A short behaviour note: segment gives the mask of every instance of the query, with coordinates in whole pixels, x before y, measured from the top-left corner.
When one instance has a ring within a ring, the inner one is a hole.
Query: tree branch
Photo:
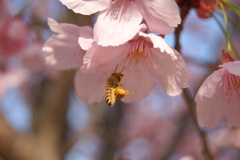
[[[183,96],[187,105],[189,112],[195,128],[197,131],[199,135],[199,137],[202,143],[202,151],[206,159],[207,160],[214,160],[214,158],[208,146],[208,143],[206,133],[203,131],[201,129],[198,124],[196,117],[195,108],[195,103],[189,89],[187,88],[188,89],[183,89]],[[181,52],[180,36],[183,29],[184,22],[192,6],[191,1],[183,1],[183,2],[181,5],[180,15],[182,19],[182,23],[176,28],[175,33],[175,49],[179,52]]]
[[[38,113],[37,121],[36,126],[36,138],[39,144],[43,147],[45,151],[49,153],[47,158],[45,155],[44,159],[55,160],[63,159],[63,155],[59,154],[63,152],[63,148],[62,143],[66,140],[66,136],[68,128],[67,123],[67,119],[66,119],[69,103],[69,92],[73,85],[73,79],[75,72],[73,71],[66,71],[61,73],[60,77],[55,80],[47,80],[44,92],[43,101],[39,108],[41,108]]]
[[[101,135],[104,142],[104,143],[101,154],[100,155],[100,160],[113,160],[116,152],[118,149],[117,143],[119,138],[119,127],[123,117],[124,107],[124,105],[119,99],[113,108],[109,109],[106,114],[105,117],[102,128],[104,128]]]
[[[34,160],[33,152],[31,152],[34,146],[27,138],[20,134],[14,131],[12,127],[6,122],[2,114],[0,114],[0,155],[4,158],[10,160],[32,160],[32,157]]]

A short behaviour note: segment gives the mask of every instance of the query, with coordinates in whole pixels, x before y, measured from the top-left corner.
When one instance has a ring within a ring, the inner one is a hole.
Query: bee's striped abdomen
[[[110,77],[107,82],[107,87],[105,91],[105,95],[104,98],[106,102],[109,106],[113,106],[116,100],[116,97],[120,99],[124,97],[124,95],[128,94],[132,94],[133,92],[126,90],[123,89],[120,85],[120,84],[122,80],[123,75],[122,73],[125,68],[125,67],[118,73],[112,73]]]
[[[109,106],[113,106],[115,102],[115,96],[116,98],[115,93],[115,88],[111,87],[107,87],[107,89],[105,91],[105,96],[104,97],[106,102]]]

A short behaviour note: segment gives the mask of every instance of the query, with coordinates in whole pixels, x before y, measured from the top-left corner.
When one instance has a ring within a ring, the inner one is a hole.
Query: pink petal
[[[188,87],[188,83],[186,70],[185,63],[183,59],[179,53],[175,50],[173,49],[175,54],[177,57],[177,59],[173,59],[170,55],[165,52],[161,53],[158,49],[151,49],[152,65],[153,66],[152,70],[152,74],[157,77],[160,82],[161,85],[168,95],[173,96],[179,95],[181,93],[182,89]]]
[[[52,18],[48,18],[48,24],[52,32],[56,33],[60,33],[72,35],[72,36],[77,37],[79,36],[79,32],[82,30],[79,28],[83,28],[73,24],[63,23],[59,23],[53,19]],[[84,30],[86,29],[82,29]],[[83,32],[85,31],[81,31]]]
[[[197,97],[195,97],[199,99],[197,100],[201,100],[204,98],[202,97],[206,97],[210,98],[215,94],[217,85],[215,84],[217,84],[221,81],[222,81],[223,76],[225,72],[223,69],[220,69],[216,71],[208,77],[206,78],[202,85],[199,89],[197,93]]]
[[[122,87],[126,90],[129,90],[135,93],[126,95],[125,96],[122,100],[122,101],[127,103],[140,101],[141,100],[147,97],[153,88],[156,82],[156,81],[155,77],[152,76],[149,71],[148,71],[146,66],[141,67],[140,71],[136,70],[138,69],[138,65],[134,65],[132,69],[132,72],[129,72],[129,67],[125,69],[123,73],[124,75],[122,83]],[[144,63],[143,65],[145,65]]]
[[[70,39],[66,39],[58,36],[51,36],[45,43],[45,44],[43,48],[43,53],[44,51],[46,55],[45,59],[47,64],[52,66],[58,69],[63,70],[71,69],[75,69],[79,68],[82,63],[83,54],[86,52],[82,50],[81,49],[78,45],[78,43],[76,46],[76,42]]]
[[[126,43],[126,44],[115,47],[110,46],[108,47],[103,47],[95,44],[88,50],[87,51],[83,59],[83,63],[84,65],[82,67],[83,72],[92,73],[105,72],[107,73],[114,72],[115,67],[119,64],[121,60],[121,56],[123,56],[123,54],[126,48],[129,44]]]
[[[51,18],[48,18],[48,26],[50,27],[51,31],[55,32],[56,33],[61,33],[62,32],[61,29],[62,31],[61,27],[60,27],[58,22]]]
[[[145,39],[153,44],[153,48],[157,48],[160,49],[161,52],[165,52],[169,54],[170,54],[173,59],[177,59],[177,57],[174,52],[174,49],[169,46],[162,37],[158,36],[154,34],[148,34],[141,32],[139,32],[139,36],[141,36],[145,38]]]
[[[91,27],[86,26],[81,28],[85,28],[81,30],[80,31],[79,33],[80,37],[78,38],[78,42],[80,46],[83,50],[88,50],[91,46],[94,40],[93,39],[93,31]]]
[[[24,66],[25,66],[34,74],[38,74],[44,71],[45,73],[46,71],[46,67],[44,58],[44,54],[42,52],[43,43],[39,41],[40,42],[33,42],[27,47],[26,47],[22,50],[23,60]]]
[[[228,107],[226,98],[223,86],[222,79],[225,71],[223,69],[219,69],[212,74],[208,77],[206,79],[203,83],[201,87],[199,89],[196,95],[195,99],[197,107],[197,111],[198,119],[200,126],[212,127],[217,124],[222,117],[226,109],[226,107]]]
[[[54,35],[47,40],[44,45],[43,50],[45,52],[46,58],[46,63],[55,67],[55,68],[64,70],[67,69],[79,68],[82,63],[82,58],[85,51],[83,51],[80,47],[78,43],[79,32],[86,29],[83,26],[82,28],[75,25],[69,24],[64,24],[58,23],[54,20],[49,18],[48,20],[50,28],[55,32],[60,34]]]
[[[76,13],[79,13],[85,15],[90,15],[99,11],[101,11],[105,9],[111,4],[111,0],[60,0],[60,2],[61,2]]]
[[[212,96],[211,98],[205,97],[202,98],[202,100],[200,100],[196,97],[197,108],[197,112],[199,124],[201,127],[205,126],[209,128],[214,126],[215,125],[222,119],[227,106],[227,104],[225,100],[225,96],[223,88],[222,83],[218,83],[220,84],[215,84],[216,86],[216,91]]]
[[[138,25],[140,24],[142,20],[142,16],[134,2],[133,4],[129,1],[125,1],[125,3],[124,7],[121,7],[122,2],[121,1],[117,1],[116,3],[111,5],[107,10],[100,12],[99,17],[98,15],[97,21],[94,28],[94,39],[97,43],[98,44],[104,46],[117,46],[122,44],[126,42],[132,38],[137,34],[141,27],[141,26]]]
[[[142,13],[143,17],[146,21],[149,28],[151,32],[155,32],[163,34],[168,34],[173,32],[173,27],[176,27],[181,21],[178,7],[175,1],[173,0],[153,0],[149,1],[143,0],[138,0],[140,1],[135,1],[139,8],[141,8],[140,10]]]
[[[240,61],[236,61],[232,62],[226,63],[222,65],[220,65],[220,66],[227,70],[229,72],[235,75],[240,76]]]
[[[104,92],[105,90],[108,77],[106,75],[92,74],[86,74],[82,73],[80,70],[76,73],[74,82],[75,84],[75,90],[81,102],[88,103],[98,102],[102,100],[104,96]]]
[[[236,93],[236,92],[231,95],[233,96],[227,97],[225,95],[226,107],[225,105],[226,109],[225,116],[226,116],[226,120],[229,125],[231,125],[235,126],[240,127],[240,115],[239,117],[240,109],[240,98]]]

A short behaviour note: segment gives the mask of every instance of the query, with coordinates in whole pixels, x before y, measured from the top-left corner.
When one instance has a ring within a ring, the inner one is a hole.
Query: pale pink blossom
[[[45,66],[44,55],[43,56],[42,51],[43,43],[39,42],[31,42],[29,46],[24,48],[21,52],[22,52],[21,54],[22,56],[21,57],[23,61],[24,66],[29,69],[32,73],[38,74],[43,71],[44,71],[46,64]]]
[[[21,58],[24,69],[25,68],[30,71],[32,76],[44,73],[48,75],[49,78],[53,78],[57,76],[58,75],[58,71],[54,68],[48,65],[46,65],[45,61],[45,57],[42,50],[43,44],[43,42],[39,41],[34,41],[28,44],[30,45],[26,47],[21,51],[21,57],[17,57],[20,58]]]
[[[96,97],[102,97],[105,89],[107,80],[114,71],[117,65],[117,72],[125,68],[123,72],[124,75],[122,85],[123,88],[134,92],[134,94],[126,95],[122,100],[126,102],[138,101],[146,97],[153,88],[156,82],[158,81],[168,95],[172,96],[179,95],[183,88],[187,87],[187,79],[185,65],[184,61],[180,54],[174,49],[169,46],[161,37],[154,34],[147,34],[142,31],[146,31],[146,25],[141,25],[139,32],[133,39],[122,45],[116,47],[110,46],[106,47],[100,46],[94,43],[87,51],[85,55],[82,70],[86,73],[98,74],[102,82],[95,80],[96,84],[92,83],[92,94],[96,94]],[[80,87],[80,80],[76,80],[76,87],[77,93],[84,89]]]
[[[9,17],[11,18],[4,19],[3,21],[0,21],[0,54],[2,54],[5,56],[9,56],[17,53],[27,45],[27,41],[29,37],[30,32],[29,30],[22,20],[23,19]]]
[[[4,72],[0,73],[0,99],[5,94],[8,89],[13,88],[19,87],[29,79],[29,72],[25,69],[21,68],[17,69],[16,68],[14,69],[10,69]]]
[[[178,7],[174,0],[86,0],[59,0],[64,4],[70,9],[77,13],[88,15],[101,11],[97,17],[97,21],[94,28],[94,39],[99,45],[108,46],[116,46],[124,43],[132,38],[138,31],[138,27],[142,20],[145,20],[151,32],[154,32],[164,34],[168,34],[173,32],[173,27],[175,27],[180,23],[180,19]]]
[[[91,27],[81,27],[71,24],[62,23],[58,23],[54,20],[49,18],[48,23],[51,30],[57,34],[49,38],[45,43],[43,50],[46,55],[46,61],[48,65],[52,66],[57,69],[63,70],[72,69],[76,69],[80,68],[83,64],[83,57],[86,51],[91,45],[93,41],[93,33]],[[85,74],[79,69],[75,77],[75,83],[80,90],[77,90],[78,95],[80,100],[87,103],[101,101],[103,94],[103,89],[100,89],[92,84],[105,84],[107,80],[103,75],[103,80],[101,75],[93,74]],[[97,96],[101,93],[101,97]]]
[[[240,109],[240,61],[231,61],[234,60],[230,57],[229,52],[223,51],[223,65],[220,65],[221,68],[217,70],[208,77],[206,79],[201,86],[198,91],[195,99],[197,104],[197,109],[198,119],[200,126],[212,127],[218,123],[219,121],[224,119],[230,125],[240,126],[240,115],[239,117]],[[226,56],[228,58],[226,61]]]
[[[48,24],[51,30],[56,33],[56,34],[50,37],[45,43],[43,49],[44,52],[46,57],[46,63],[58,69],[64,70],[69,69],[76,69],[80,67],[82,63],[82,58],[86,51],[82,49],[78,42],[79,40],[79,36],[81,35],[81,40],[85,38],[87,42],[83,44],[83,48],[86,49],[90,46],[88,43],[92,43],[93,38],[92,34],[92,30],[90,27],[84,26],[86,27],[81,27],[71,24],[63,23],[59,23],[54,20],[50,18],[48,20]]]

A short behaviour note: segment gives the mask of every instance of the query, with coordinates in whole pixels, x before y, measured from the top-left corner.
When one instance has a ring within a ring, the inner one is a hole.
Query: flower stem
[[[227,34],[223,26],[219,20],[216,15],[213,14],[213,17],[219,26],[225,37],[227,38]],[[240,59],[240,56],[238,51],[234,45],[231,39],[230,40],[230,44],[231,42],[232,49],[238,58]]]
[[[239,17],[240,17],[240,7],[232,3],[227,0],[222,0],[222,3],[225,3],[229,8],[231,10]]]
[[[219,3],[220,6],[222,10],[225,23],[226,27],[226,30],[225,34],[226,32],[227,44],[227,50],[230,51],[232,50],[230,36],[230,31],[228,19],[225,9],[222,3]]]
[[[224,7],[224,4],[228,6],[230,10],[234,12],[239,18],[240,16],[240,7],[239,7],[236,5],[232,3],[227,0],[222,0],[222,3],[219,3],[220,8],[221,7],[223,14],[224,19],[226,26],[226,30],[225,34],[226,32],[227,42],[227,50],[231,51],[233,49],[230,47],[233,47],[234,52],[237,58],[240,59],[240,55],[236,49],[234,47],[233,43],[231,42],[230,35],[229,21]],[[230,56],[234,57],[233,55]]]

